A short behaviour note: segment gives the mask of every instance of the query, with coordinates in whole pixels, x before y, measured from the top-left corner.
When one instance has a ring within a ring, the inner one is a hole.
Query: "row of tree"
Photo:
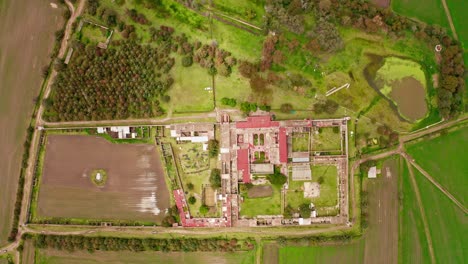
[[[254,240],[248,238],[239,242],[236,238],[228,239],[219,237],[213,238],[198,239],[194,238],[167,238],[162,239],[154,238],[143,238],[107,237],[96,236],[96,237],[77,235],[50,235],[40,234],[33,237],[36,248],[54,248],[60,250],[66,250],[70,251],[79,250],[86,250],[91,252],[96,251],[119,251],[126,250],[138,252],[141,251],[165,251],[163,252],[178,251],[190,252],[197,251],[211,251],[232,252],[238,250],[252,250],[255,245]]]

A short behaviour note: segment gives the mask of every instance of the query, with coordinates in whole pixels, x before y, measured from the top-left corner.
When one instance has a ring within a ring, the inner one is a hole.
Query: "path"
[[[453,21],[451,16],[450,11],[446,2],[446,0],[441,0],[444,8],[444,10],[448,19],[449,24],[453,34],[454,39],[457,40],[458,40],[458,36],[456,32],[455,25],[454,27]]]
[[[427,179],[445,195],[456,205],[466,214],[468,214],[468,211],[461,202],[460,202],[449,192],[442,186],[431,177],[429,173],[428,173],[421,167],[420,167],[410,155],[406,153],[403,153],[403,156]]]
[[[425,232],[428,244],[429,251],[431,259],[431,263],[435,263],[435,258],[432,240],[430,233],[426,216],[424,212],[423,204],[420,195],[419,189],[415,180],[412,166],[410,165],[410,161],[407,156],[404,156],[409,172],[410,178],[417,202],[424,228],[424,232]]]

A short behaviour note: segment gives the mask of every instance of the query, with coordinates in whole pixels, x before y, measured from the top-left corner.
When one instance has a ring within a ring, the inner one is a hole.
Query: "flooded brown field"
[[[428,110],[425,98],[426,91],[421,83],[412,77],[407,77],[399,81],[395,81],[392,86],[392,90],[390,93],[390,97],[395,101],[398,106],[400,113],[412,121],[415,121],[422,118],[426,115]]]
[[[88,219],[133,220],[159,222],[164,218],[165,212],[170,205],[169,194],[165,181],[163,169],[155,146],[142,144],[113,144],[102,138],[90,136],[52,135],[47,138],[43,172],[38,201],[37,214],[39,218],[48,217],[79,218]],[[104,186],[100,187],[93,184],[90,178],[90,173],[96,169],[104,169],[107,173],[107,180]]]

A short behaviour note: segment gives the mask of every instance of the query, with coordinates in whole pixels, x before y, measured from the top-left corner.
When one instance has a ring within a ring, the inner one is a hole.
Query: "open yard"
[[[468,202],[468,195],[466,191],[466,186],[468,186],[468,167],[467,158],[460,151],[468,148],[468,126],[430,140],[423,141],[407,146],[407,150],[419,165],[425,170],[439,183],[443,186],[462,203],[466,206]]]
[[[37,219],[57,217],[66,218],[140,221],[155,222],[160,222],[165,215],[165,211],[169,206],[169,196],[158,152],[155,146],[142,144],[113,144],[100,137],[86,136],[50,135],[47,140],[43,172],[40,184],[37,212]],[[97,186],[92,183],[88,174],[96,169],[104,169],[107,173],[107,179],[104,186]]]
[[[341,135],[339,132],[339,127],[338,129],[330,127],[324,127],[312,132],[312,151],[316,152],[317,151],[341,151]]]
[[[240,251],[233,253],[211,252],[171,252],[167,253],[161,252],[150,252],[146,251],[142,252],[121,251],[117,252],[105,251],[97,251],[93,253],[89,253],[85,251],[79,251],[71,252],[52,249],[40,250],[36,259],[38,264],[75,264],[122,263],[136,263],[174,264],[213,264],[217,263],[230,264],[253,264],[255,261],[255,251]]]
[[[42,80],[41,69],[50,62],[50,57],[55,41],[54,32],[63,26],[62,13],[64,9],[59,8],[55,9],[50,6],[50,2],[58,3],[56,0],[48,1],[2,0],[0,4],[0,77],[1,81],[0,90],[0,146],[0,179],[2,183],[0,189],[0,246],[5,243],[10,230],[16,196],[18,178],[20,173],[21,159],[27,126],[29,122],[36,97],[38,96]]]
[[[292,151],[295,152],[304,152],[309,151],[310,145],[310,138],[308,133],[294,133],[292,137]]]
[[[281,215],[281,192],[279,187],[272,185],[272,192],[270,196],[258,198],[253,197],[247,194],[247,190],[243,191],[244,187],[245,186],[241,186],[241,193],[243,200],[240,204],[240,217],[244,216],[248,218],[254,217],[258,215]]]

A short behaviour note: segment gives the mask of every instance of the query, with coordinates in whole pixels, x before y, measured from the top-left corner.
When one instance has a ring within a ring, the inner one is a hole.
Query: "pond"
[[[402,119],[412,122],[415,122],[425,117],[428,111],[426,100],[426,76],[420,64],[409,59],[397,57],[383,57],[376,55],[368,54],[371,61],[364,71],[364,74],[370,86],[376,90],[388,100],[391,101],[394,108]]]

